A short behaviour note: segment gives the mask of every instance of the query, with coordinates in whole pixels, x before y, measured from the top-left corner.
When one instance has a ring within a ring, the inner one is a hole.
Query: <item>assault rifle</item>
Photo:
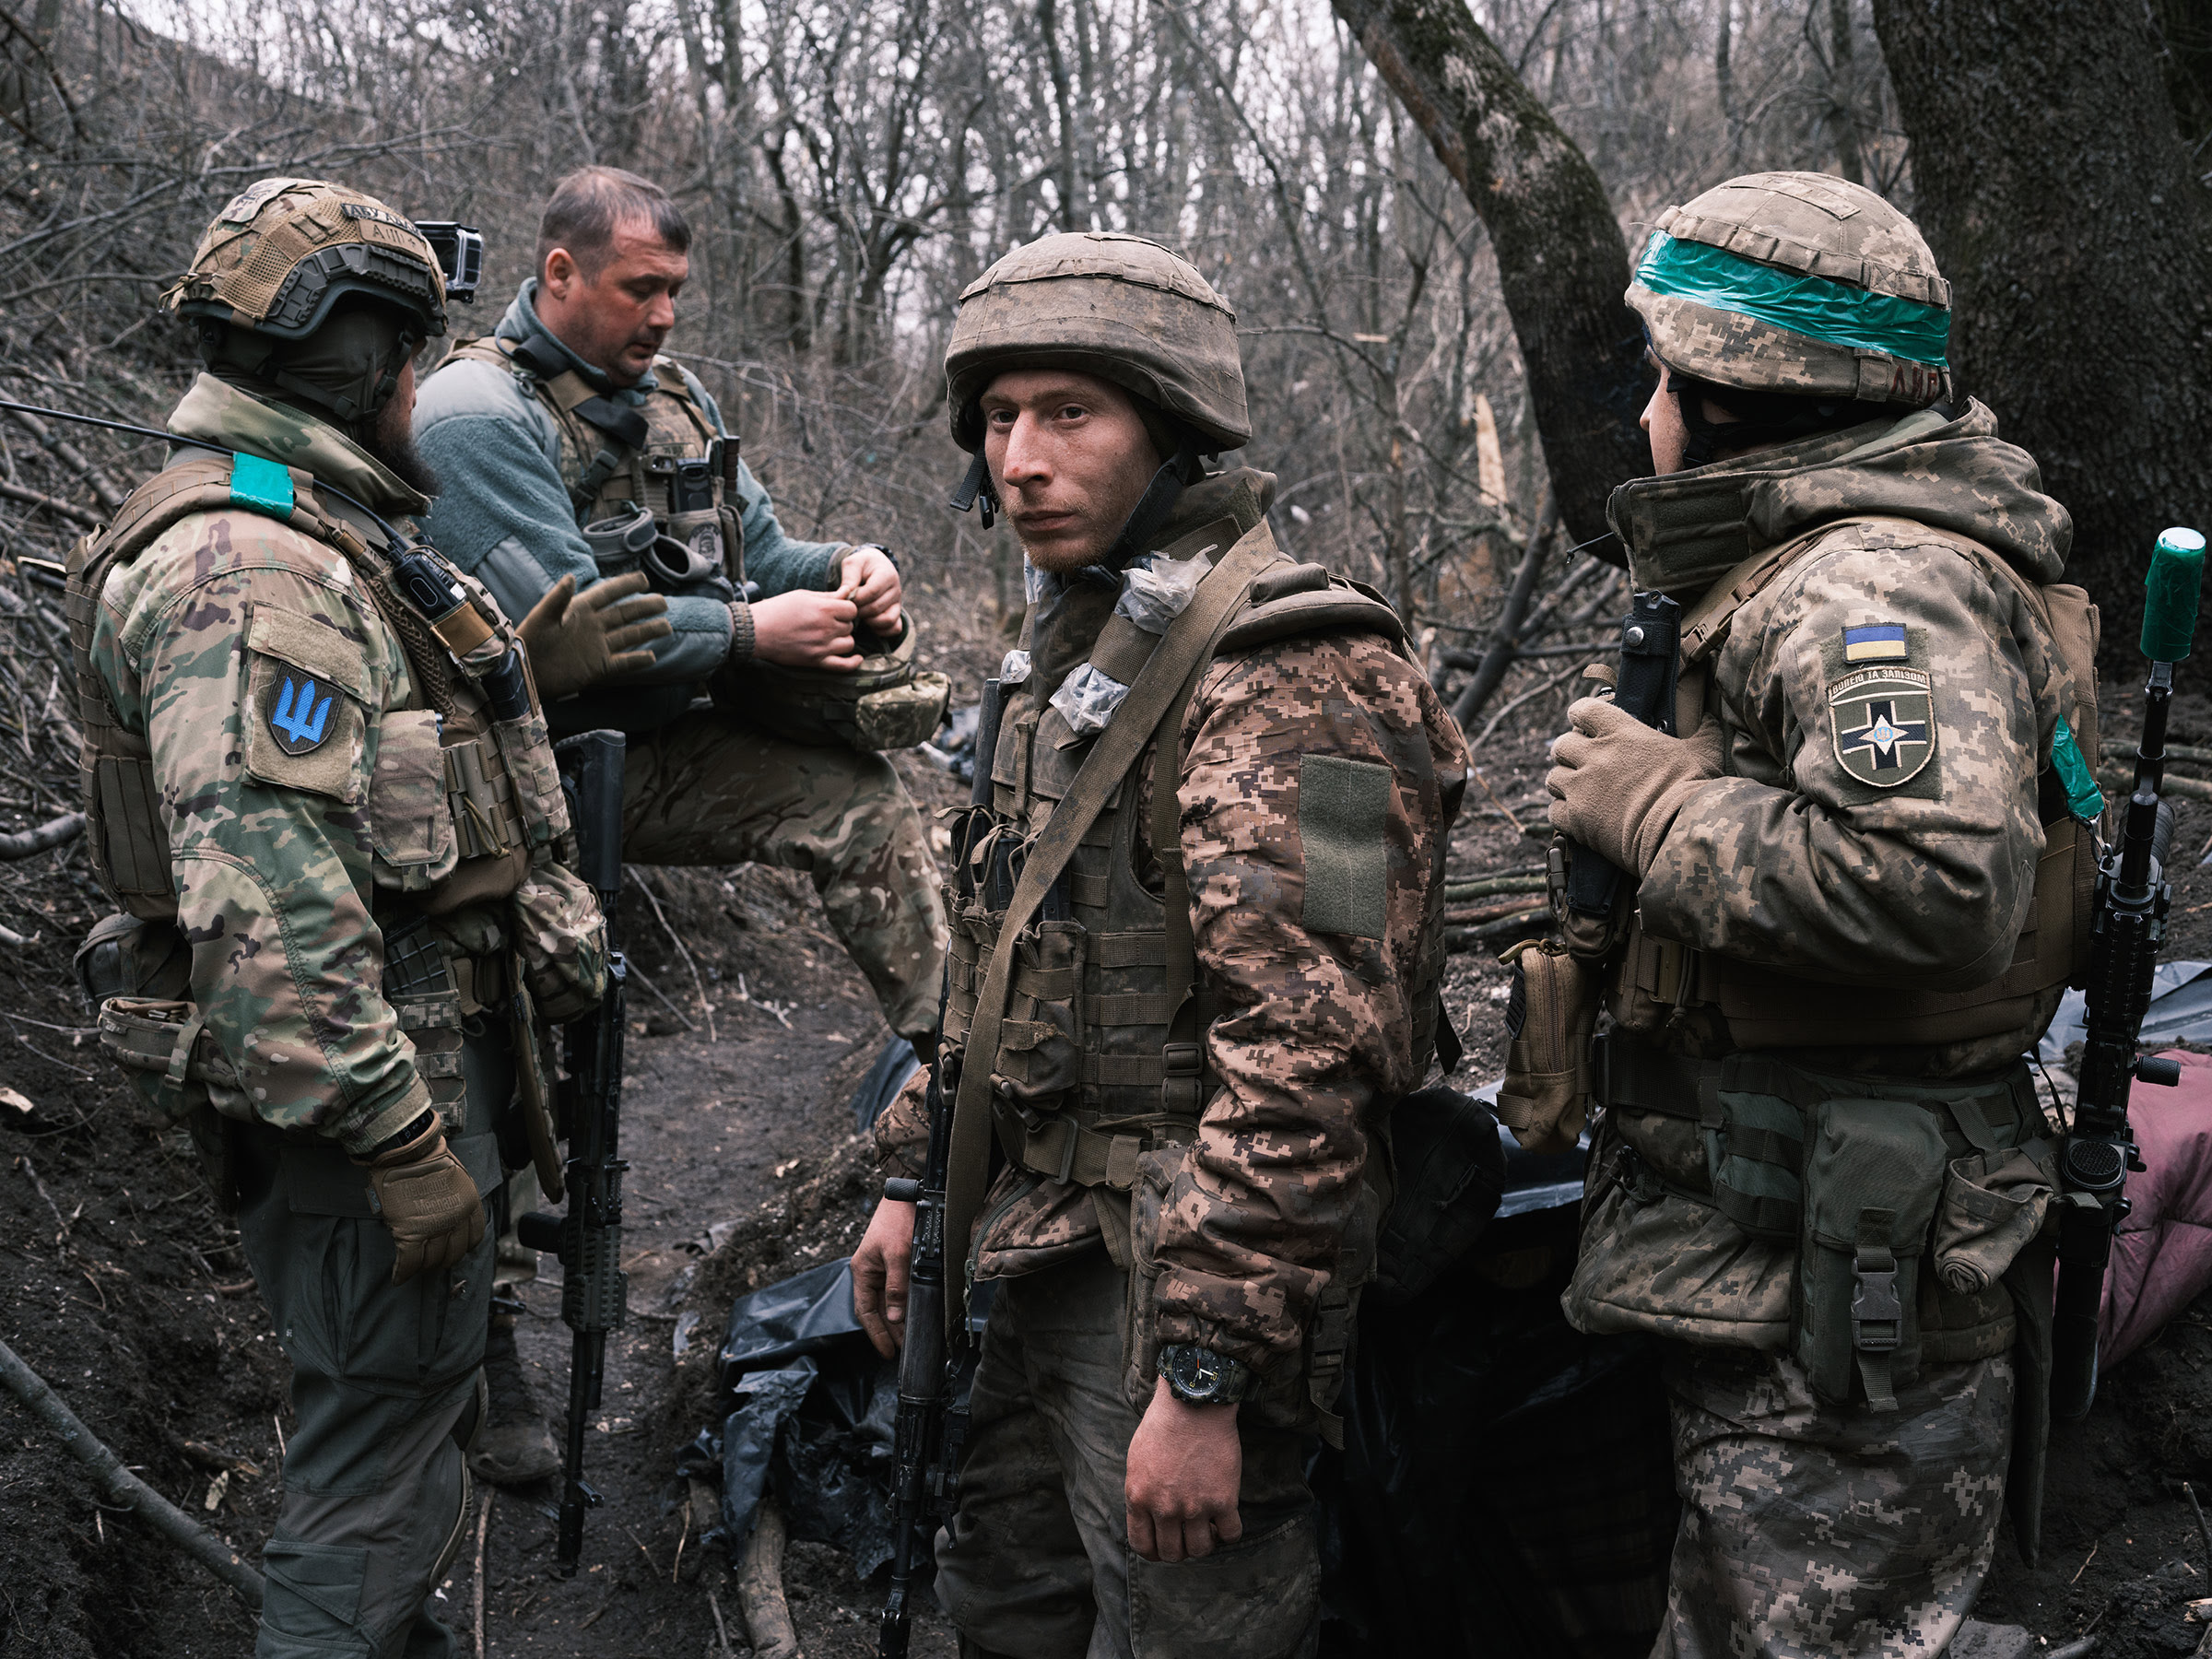
[[[954,1101],[959,1088],[959,1060],[939,1048],[927,1093],[929,1135],[922,1179],[892,1178],[885,1183],[885,1200],[916,1206],[897,1393],[893,1552],[889,1590],[879,1623],[878,1659],[905,1659],[909,1650],[911,1583],[917,1562],[926,1558],[935,1527],[953,1508],[966,1412],[955,1406],[965,1366],[948,1354],[946,1316],[948,1241],[945,1235],[945,1210]],[[987,819],[992,795],[991,771],[1002,722],[1005,687],[994,677],[984,684],[975,739],[971,803],[954,835],[956,881],[964,888],[971,878],[969,854]],[[965,1241],[949,1241],[965,1254]]]
[[[1619,662],[1614,696],[1615,703],[1645,724],[1673,735],[1682,606],[1657,591],[1634,593],[1630,612],[1622,624]],[[1574,912],[1597,917],[1610,916],[1625,873],[1592,851],[1576,846],[1568,879],[1568,904]]]
[[[2126,1173],[2144,1170],[2127,1122],[2130,1092],[2135,1082],[2171,1087],[2180,1080],[2175,1062],[2139,1055],[2137,1047],[2171,898],[2162,869],[2173,827],[2171,807],[2160,799],[2173,665],[2190,655],[2206,545],[2203,535],[2177,527],[2160,535],[2147,576],[2141,648],[2151,663],[2133,788],[2124,811],[2118,846],[2102,858],[2097,888],[2083,1056],[2073,1123],[2061,1156],[2059,1270],[2053,1312],[2051,1412],[2058,1420],[2079,1420],[2091,1407],[2098,1382],[2098,1326],[2112,1231],[2132,1207],[2124,1194]]]
[[[621,807],[625,741],[618,732],[601,730],[563,740],[555,747],[581,849],[581,875],[595,889],[606,927],[606,990],[598,1008],[565,1027],[565,1077],[559,1090],[561,1125],[569,1142],[566,1214],[530,1213],[518,1219],[517,1234],[524,1245],[557,1255],[563,1267],[562,1318],[573,1334],[556,1562],[560,1576],[574,1575],[581,1557],[584,1512],[603,1501],[582,1477],[589,1415],[601,1406],[607,1335],[627,1321],[626,1276],[620,1269],[621,1175],[628,1166],[617,1154],[626,1008],[626,963],[617,943],[616,916],[621,874]]]

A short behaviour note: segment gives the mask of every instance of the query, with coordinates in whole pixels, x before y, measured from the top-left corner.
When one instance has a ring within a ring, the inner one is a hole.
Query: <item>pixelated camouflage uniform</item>
[[[2053,892],[2073,922],[2077,842],[2045,762],[2063,719],[2094,735],[2093,685],[2078,684],[2027,590],[2056,581],[2071,537],[2070,521],[1983,406],[1923,410],[1624,487],[1613,505],[1637,587],[1666,590],[1688,607],[1688,654],[1703,597],[1733,592],[1740,606],[1687,673],[1678,717],[1723,723],[1723,775],[1693,785],[1637,888],[1634,931],[1606,969],[1612,1030],[1594,1081],[1606,1112],[1593,1148],[1581,1262],[1563,1301],[1585,1332],[1643,1330],[1677,1339],[1668,1371],[1684,1514],[1658,1653],[1718,1657],[1936,1653],[1955,1634],[1987,1571],[2020,1419],[2013,1497],[2023,1548],[2032,1549],[2040,1500],[2041,1376],[2015,1374],[2049,1308],[2048,1244],[2037,1242],[1972,1292],[1919,1271],[1916,1342],[1899,1354],[1895,1408],[1818,1394],[1792,1335],[1804,1292],[1799,1242],[1752,1235],[1715,1206],[1711,1087],[1752,1088],[1723,1065],[1769,1055],[1830,1078],[1830,1091],[1928,1105],[1991,1079],[1990,1144],[2041,1148],[2044,1125],[2011,1076],[2051,1017],[2066,974],[2033,949]],[[1699,307],[1696,338],[1641,285],[1632,290],[1670,367],[1729,362],[1733,383],[1878,397],[1894,380],[1906,404],[1930,391],[1894,363],[1823,375],[1764,325],[1736,328]],[[1868,748],[1853,685],[1871,670],[1892,690],[1890,748]],[[1725,241],[1727,186],[1661,222]],[[1862,210],[1876,198],[1807,174],[1809,211]],[[1764,258],[1788,242],[1789,217],[1761,242],[1736,212],[1735,245]],[[1976,1153],[1944,1118],[1946,1156]],[[1806,540],[1778,571],[1756,556]]]
[[[1301,633],[1225,653],[1202,676],[1180,724],[1179,822],[1204,1009],[1204,1109],[1163,1117],[1162,1041],[1170,1033],[1159,999],[1159,876],[1151,851],[1153,751],[1147,745],[1069,870],[1073,918],[1088,940],[1071,1008],[1084,1052],[1057,1053],[1045,1028],[1067,1031],[1046,982],[1016,974],[1019,1027],[994,1064],[1038,1122],[1003,1111],[997,1129],[1010,1154],[969,1246],[974,1277],[1000,1282],[974,1392],[960,1507],[938,1551],[939,1589],[969,1641],[993,1653],[1277,1654],[1301,1651],[1318,1619],[1318,1576],[1302,1462],[1307,1440],[1333,1400],[1336,1371],[1350,1307],[1371,1259],[1382,1174],[1373,1150],[1393,1100],[1420,1082],[1434,1026],[1443,851],[1468,766],[1463,742],[1425,678],[1387,637],[1358,629]],[[1255,1368],[1262,1387],[1241,1408],[1243,1540],[1200,1561],[1161,1566],[1127,1551],[1122,1502],[1125,1448],[1153,1389],[1154,1356],[1164,1343],[1195,1344]],[[1000,821],[1025,839],[1046,824],[1082,755],[1048,698],[1092,652],[1118,596],[1112,582],[1049,582],[1032,614],[1031,670],[1006,707],[993,773]],[[1158,538],[1170,559],[1259,542],[1273,479],[1246,470],[1191,487]],[[1355,914],[1326,913],[1322,864],[1348,856],[1315,778],[1348,762],[1382,782],[1351,856]],[[959,1054],[995,942],[996,917],[957,884],[948,1047]],[[918,1081],[878,1122],[877,1145],[887,1168],[915,1172],[926,1128]]]
[[[919,812],[882,755],[788,742],[725,710],[692,706],[711,676],[751,660],[749,607],[704,591],[669,598],[670,637],[654,642],[652,672],[556,703],[548,713],[557,733],[614,725],[631,736],[625,775],[625,859],[635,864],[766,863],[806,872],[821,897],[833,931],[867,980],[888,1025],[908,1037],[934,1031],[946,938],[935,864]],[[441,478],[441,492],[424,527],[443,551],[482,580],[512,615],[522,616],[564,574],[588,587],[601,573],[580,527],[631,500],[668,519],[668,485],[649,462],[726,454],[725,469],[711,470],[712,545],[742,544],[745,572],[770,596],[801,589],[835,590],[844,545],[797,542],[785,535],[765,490],[738,458],[714,400],[688,371],[663,358],[636,386],[621,390],[567,348],[535,316],[533,278],[512,302],[492,340],[465,343],[426,381],[415,415],[418,444]],[[648,444],[613,471],[592,472],[604,440],[569,411],[546,379],[500,357],[524,342],[560,365],[559,381],[646,418]]]
[[[182,516],[131,562],[115,566],[97,598],[88,669],[125,731],[146,739],[172,870],[174,917],[190,954],[181,982],[141,990],[187,997],[205,1022],[206,1100],[230,1123],[229,1159],[245,1250],[293,1367],[293,1411],[258,1653],[272,1655],[449,1651],[450,1634],[421,1608],[467,1500],[459,1431],[475,1400],[490,1288],[489,1239],[452,1268],[392,1286],[394,1246],[352,1160],[438,1105],[453,1148],[485,1194],[500,1177],[494,1118],[512,1095],[512,1066],[500,1020],[462,1043],[460,1003],[404,1017],[382,994],[385,934],[420,891],[456,868],[454,838],[426,835],[430,815],[447,813],[442,773],[409,764],[426,733],[434,762],[438,730],[405,648],[345,554],[271,511],[242,506]],[[423,500],[333,428],[203,375],[171,418],[171,427],[328,481],[394,518],[421,511]],[[324,744],[297,757],[278,744],[263,666],[314,671],[335,700]],[[444,950],[489,972],[516,931],[505,900],[453,909],[431,924]],[[558,910],[578,921],[573,880],[543,865]],[[549,933],[537,939],[540,959],[576,948]],[[133,1072],[165,1106],[179,1104],[155,1076]],[[495,992],[479,973],[465,1007]]]

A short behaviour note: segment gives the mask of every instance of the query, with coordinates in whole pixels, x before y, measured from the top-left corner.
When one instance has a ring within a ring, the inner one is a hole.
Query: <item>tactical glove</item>
[[[1689,738],[1675,738],[1646,725],[1608,700],[1583,698],[1567,711],[1573,729],[1554,741],[1553,766],[1546,779],[1551,825],[1638,879],[1647,872],[1677,815],[1700,784],[1722,775],[1722,725],[1709,717]]]
[[[447,1145],[437,1115],[428,1114],[428,1123],[421,1132],[356,1162],[368,1169],[372,1206],[394,1237],[397,1251],[392,1283],[401,1285],[422,1272],[447,1270],[480,1243],[486,1230],[480,1193],[466,1170]]]
[[[550,702],[594,687],[610,677],[651,668],[653,655],[639,647],[673,633],[665,596],[646,591],[649,580],[642,571],[601,580],[578,594],[574,576],[563,576],[532,608],[519,628],[541,700]]]

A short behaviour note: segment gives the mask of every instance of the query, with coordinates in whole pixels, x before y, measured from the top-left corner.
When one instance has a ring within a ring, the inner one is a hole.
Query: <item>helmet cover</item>
[[[1072,232],[1045,236],[1006,254],[962,293],[945,360],[952,435],[963,450],[980,451],[983,435],[979,397],[1003,371],[1055,367],[1092,374],[1116,384],[1197,432],[1201,450],[1241,448],[1252,436],[1233,311],[1194,265],[1154,241],[1120,232]]]
[[[1770,172],[1733,179],[1660,216],[1625,299],[1643,318],[1657,358],[1677,373],[1712,383],[1754,391],[1924,406],[1953,394],[1947,355],[1951,293],[1926,243],[1910,219],[1872,191],[1832,176],[1811,172]]]

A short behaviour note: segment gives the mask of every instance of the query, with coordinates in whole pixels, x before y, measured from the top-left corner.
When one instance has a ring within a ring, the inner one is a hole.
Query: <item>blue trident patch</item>
[[[312,677],[296,683],[288,672],[280,679],[268,720],[269,728],[286,754],[303,755],[321,746],[329,733],[334,697],[325,694],[317,703],[317,684]]]

